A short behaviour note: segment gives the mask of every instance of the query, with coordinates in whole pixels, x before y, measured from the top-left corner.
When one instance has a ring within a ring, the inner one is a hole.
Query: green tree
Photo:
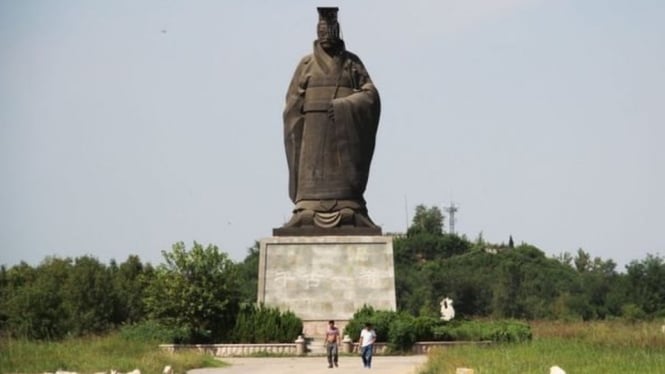
[[[239,276],[242,282],[241,295],[241,301],[244,303],[254,303],[257,301],[258,281],[259,254],[260,252],[260,244],[257,240],[252,247],[248,248],[248,253],[244,260],[241,263],[237,264]]]
[[[460,317],[469,316],[486,316],[491,314],[493,290],[497,277],[496,272],[500,259],[495,255],[490,254],[483,251],[472,251],[467,253],[440,260],[440,268],[433,268],[431,273],[433,288],[438,291],[435,297],[438,306],[441,299],[447,296],[453,299],[456,315]]]
[[[113,322],[117,325],[125,323],[135,323],[144,319],[146,314],[144,302],[145,290],[148,285],[154,276],[154,269],[149,263],[143,264],[138,256],[134,255],[130,255],[123,263],[118,266],[113,260],[108,268],[111,273],[113,284],[115,305],[114,309]]]
[[[568,266],[573,267],[573,255],[569,252],[564,252],[554,257],[554,258],[562,264]]]
[[[7,286],[2,304],[3,313],[6,318],[5,328],[8,333],[14,336],[32,339],[57,339],[63,337],[67,332],[67,324],[68,316],[62,302],[61,287],[66,281],[71,267],[71,260],[48,257],[35,269],[24,262],[7,270]]]
[[[191,250],[187,250],[181,241],[175,244],[170,252],[162,251],[166,263],[157,267],[154,279],[146,291],[146,307],[149,316],[167,326],[182,328],[189,332],[189,342],[204,343],[215,341],[224,341],[228,339],[238,313],[241,295],[241,282],[237,268],[226,253],[220,252],[216,246],[210,245],[205,247],[195,242]]]
[[[648,315],[653,316],[657,316],[665,315],[665,261],[661,256],[649,254],[644,260],[638,261],[633,261],[626,266],[626,272],[628,291],[630,297],[630,301],[637,306]]]
[[[114,293],[112,278],[108,268],[95,258],[88,256],[83,256],[75,259],[73,264],[63,283],[59,284],[64,309],[68,318],[66,326],[68,332],[75,335],[80,335],[103,332],[112,327],[112,318],[115,301],[113,297]]]
[[[4,329],[12,335],[37,339],[58,339],[70,335],[75,336],[93,333],[100,333],[108,330],[117,324],[113,319],[113,311],[120,301],[116,296],[110,271],[106,266],[93,257],[84,256],[74,259],[66,258],[48,257],[35,268],[23,263],[10,269],[6,275],[6,286],[0,308],[5,317]]]
[[[6,266],[4,265],[0,265],[0,336],[7,328],[7,321],[8,317],[4,308],[3,301],[9,297],[9,278]]]
[[[561,255],[559,261],[567,264],[576,271],[576,280],[570,290],[566,304],[570,315],[578,316],[584,320],[603,319],[612,315],[617,316],[621,314],[621,307],[625,302],[624,292],[625,288],[622,277],[616,271],[616,263],[610,259],[606,261],[598,257],[594,258],[582,249],[578,249],[577,255],[573,258],[568,252]]]
[[[411,235],[421,233],[428,233],[436,235],[442,234],[443,232],[444,217],[440,209],[435,206],[428,208],[423,205],[418,205],[415,209],[415,213],[412,220],[412,224],[407,231],[407,235]]]
[[[571,268],[554,259],[547,258],[542,250],[527,244],[521,244],[513,250],[500,252],[496,255],[499,263],[493,284],[493,315],[500,317],[523,318],[527,319],[542,318],[551,318],[556,312],[555,301],[564,293],[572,288],[575,278],[575,273]]]
[[[592,266],[592,262],[590,254],[586,252],[582,248],[578,249],[577,255],[574,259],[574,263],[576,270],[580,273],[586,272],[591,270]]]
[[[444,234],[442,229],[443,217],[438,207],[427,208],[423,205],[418,205],[411,225],[406,236],[397,236],[393,242],[395,262],[396,289],[398,309],[410,312],[415,315],[420,313],[431,314],[438,309],[441,293],[439,286],[445,284],[450,275],[439,271],[442,260],[468,252],[472,244],[464,237],[451,234]]]

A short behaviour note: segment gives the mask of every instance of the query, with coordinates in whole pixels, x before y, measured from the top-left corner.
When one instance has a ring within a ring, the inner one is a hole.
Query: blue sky
[[[0,264],[14,265],[22,260],[35,264],[50,255],[74,257],[89,254],[106,261],[136,254],[153,264],[161,262],[161,253],[177,241],[213,243],[240,261],[254,241],[268,236],[290,216],[281,117],[287,85],[300,58],[311,51],[317,18],[316,5],[340,6],[339,18],[348,49],[360,55],[382,96],[382,116],[366,197],[371,217],[388,232],[403,232],[416,204],[444,206],[453,201],[459,206],[455,230],[474,240],[480,233],[490,242],[528,242],[553,255],[582,248],[593,255],[625,264],[651,254],[664,254],[665,166],[665,3],[661,1],[470,0],[329,2],[205,1],[0,1]]]

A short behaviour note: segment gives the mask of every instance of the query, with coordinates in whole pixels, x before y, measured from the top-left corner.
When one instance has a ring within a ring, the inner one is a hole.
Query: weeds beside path
[[[224,364],[210,356],[198,354],[194,352],[173,354],[159,350],[158,342],[132,341],[124,339],[116,332],[102,337],[96,337],[74,338],[56,342],[19,340],[8,338],[0,338],[0,373],[33,373],[54,372],[58,369],[83,373],[91,373],[105,371],[113,369],[125,372],[138,368],[144,373],[161,373],[165,365],[171,365],[177,373],[183,373],[188,369],[201,367],[220,366]]]
[[[433,354],[421,374],[435,374],[454,373],[456,367],[467,367],[475,369],[479,373],[511,373],[536,374],[547,373],[552,365],[558,365],[569,373],[601,374],[628,373],[660,374],[665,373],[665,336],[658,322],[627,323],[619,321],[571,322],[547,322],[530,322],[534,335],[534,340],[528,343],[512,344],[498,344],[482,347],[461,346],[438,351]]]

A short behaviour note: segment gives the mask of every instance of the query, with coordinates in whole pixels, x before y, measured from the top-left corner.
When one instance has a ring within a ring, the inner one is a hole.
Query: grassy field
[[[160,351],[158,347],[159,342],[143,342],[124,339],[117,332],[103,337],[92,337],[72,339],[59,342],[39,342],[10,339],[0,339],[0,373],[33,373],[54,372],[58,369],[83,373],[91,373],[107,371],[114,369],[123,372],[139,369],[144,373],[161,373],[166,365],[171,365],[176,373],[184,373],[187,369],[207,367],[218,367],[224,365],[219,361],[215,360],[211,356],[193,353],[172,354]]]
[[[434,374],[455,373],[455,368],[464,367],[475,369],[475,373],[549,373],[550,366],[557,365],[569,373],[601,374],[612,373],[665,373],[665,334],[661,330],[661,323],[632,323],[618,322],[537,322],[531,323],[534,336],[533,342],[523,344],[501,344],[485,347],[464,346],[440,350],[433,353],[421,374]]]
[[[611,373],[665,373],[665,334],[661,330],[661,322],[631,323],[613,322],[530,322],[534,337],[533,342],[517,344],[498,344],[490,346],[463,346],[439,350],[431,354],[426,367],[420,374],[435,374],[454,373],[457,367],[473,368],[477,374],[490,373],[532,373],[547,374],[551,366],[558,365],[568,373],[602,374]],[[0,373],[33,373],[54,372],[59,369],[84,373],[92,373],[114,369],[125,372],[138,368],[144,373],[161,373],[164,366],[171,365],[177,373],[183,373],[188,369],[205,367],[222,366],[220,362],[209,356],[194,353],[170,354],[159,350],[156,342],[144,342],[122,338],[117,332],[106,336],[71,339],[59,342],[33,342],[11,339],[0,339]]]

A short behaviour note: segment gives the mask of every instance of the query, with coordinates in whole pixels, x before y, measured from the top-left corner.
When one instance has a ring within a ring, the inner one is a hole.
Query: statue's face
[[[317,37],[320,44],[326,50],[336,45],[339,41],[339,25],[336,23],[332,24],[325,22],[319,22],[317,26]]]

